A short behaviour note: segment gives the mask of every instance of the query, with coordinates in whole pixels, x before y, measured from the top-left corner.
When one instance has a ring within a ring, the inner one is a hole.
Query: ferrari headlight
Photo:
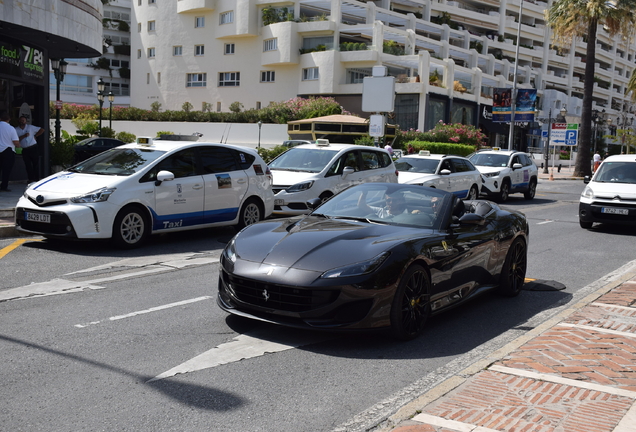
[[[322,278],[332,278],[356,276],[368,274],[376,270],[386,259],[390,254],[389,252],[385,252],[369,260],[364,261],[349,265],[330,270],[321,275]]]
[[[233,263],[235,263],[238,257],[236,252],[235,245],[235,241],[233,238],[227,245],[223,252],[224,255],[227,260]]]
[[[102,188],[97,190],[96,190],[85,195],[76,197],[70,199],[71,202],[76,203],[91,203],[102,202],[107,201],[109,197],[117,188]]]
[[[590,199],[594,199],[594,194],[592,188],[591,188],[588,186],[587,185],[581,195],[582,197]]]
[[[314,180],[295,184],[285,189],[286,192],[291,193],[299,192],[304,191],[309,189],[313,186],[314,182]]]
[[[487,178],[491,177],[495,177],[500,175],[500,172],[493,172],[489,173],[483,173],[482,175]]]

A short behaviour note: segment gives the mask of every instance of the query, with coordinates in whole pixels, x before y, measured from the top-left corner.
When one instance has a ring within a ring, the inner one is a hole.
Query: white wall
[[[154,122],[132,121],[112,121],[112,128],[117,132],[128,132],[140,136],[148,136],[155,137],[158,131],[168,131],[177,134],[190,135],[197,132],[204,134],[199,141],[220,142],[222,138],[224,143],[254,147],[258,147],[259,133],[258,124],[230,123],[179,122]],[[288,139],[287,124],[262,124],[260,142],[262,147],[270,148],[280,144]],[[71,121],[62,119],[60,128],[74,135],[77,128]],[[54,131],[55,119],[51,119],[50,130]],[[108,120],[102,120],[102,126],[106,128],[109,124]]]

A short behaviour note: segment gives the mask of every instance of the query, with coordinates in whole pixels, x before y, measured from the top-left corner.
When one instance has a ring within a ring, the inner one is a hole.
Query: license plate
[[[275,200],[274,204],[279,206],[283,206],[284,204],[284,200],[282,199],[275,199]]]
[[[50,223],[51,221],[50,214],[43,214],[39,213],[25,212],[25,220],[43,223]]]
[[[601,209],[601,213],[610,214],[624,215],[628,215],[629,214],[629,210],[628,209],[616,208],[608,208],[604,207]]]

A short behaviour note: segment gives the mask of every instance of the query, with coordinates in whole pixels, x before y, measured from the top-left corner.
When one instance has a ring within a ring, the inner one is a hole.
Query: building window
[[[181,56],[182,54],[182,46],[173,46],[173,56]]]
[[[275,71],[261,71],[261,82],[275,82]]]
[[[217,112],[221,112],[221,102],[217,102],[216,107]]]
[[[64,81],[60,82],[60,88],[62,92],[85,93],[89,94],[93,93],[93,80],[91,76],[80,75],[66,74],[64,77]],[[52,89],[56,84],[54,73],[50,73],[50,82]]]
[[[195,28],[201,28],[205,27],[205,17],[195,17]]]
[[[224,49],[224,54],[226,55],[230,55],[235,53],[235,44],[233,43],[229,43],[231,44],[225,44]]]
[[[315,80],[319,79],[319,68],[317,67],[314,67],[310,68],[304,68],[303,71],[302,80]]]
[[[147,84],[150,84],[150,73],[147,73]]]
[[[159,71],[157,74],[157,84],[160,84],[161,82],[161,74]]]
[[[137,58],[141,58],[142,55],[141,50],[142,49],[138,49],[137,52]]]
[[[233,21],[233,11],[228,11],[230,12],[225,12],[220,14],[220,25],[232,23]]]
[[[277,38],[272,38],[274,39],[269,39],[264,41],[263,50],[264,52],[268,51],[272,51],[277,50]]]
[[[120,83],[105,83],[105,92],[107,93],[111,91],[112,91],[115,96],[128,96],[130,95],[129,86],[128,84]],[[66,80],[66,75],[65,78]]]
[[[155,49],[153,46],[152,48],[148,48],[148,58],[154,58],[155,56]]]
[[[142,0],[138,0],[138,6],[141,6],[142,4]]]
[[[256,103],[256,109],[259,110],[261,109],[261,103],[262,102],[258,101]]]
[[[223,73],[219,73],[219,87],[224,86],[240,86],[240,72],[227,72]]]
[[[207,74],[205,73],[188,73],[187,76],[186,87],[206,87],[207,83]]]
[[[138,32],[141,32],[142,30],[142,24],[140,23],[138,23]]]
[[[195,56],[203,56],[204,54],[204,45],[195,45]]]
[[[148,21],[148,31],[150,32],[155,31],[156,27],[155,28],[156,24],[155,21]]]
[[[155,4],[156,2],[156,0],[148,0],[148,4]]]

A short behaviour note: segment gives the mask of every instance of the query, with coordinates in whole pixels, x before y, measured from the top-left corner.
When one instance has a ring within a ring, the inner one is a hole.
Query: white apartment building
[[[89,58],[84,57],[80,58],[69,57],[64,59],[68,64],[66,73],[60,87],[60,99],[65,103],[73,103],[81,105],[98,105],[97,91],[97,82],[101,78],[104,83],[104,92],[106,96],[103,103],[104,115],[108,116],[110,105],[107,95],[111,92],[114,96],[113,106],[130,106],[130,48],[131,0],[111,0],[103,5],[102,26],[98,34],[101,39],[100,49],[101,56]],[[49,85],[50,99],[54,101],[56,97],[56,82],[53,71],[49,70]]]
[[[367,116],[361,110],[362,81],[376,65],[384,65],[396,79],[395,112],[388,117],[402,129],[415,128],[428,131],[439,120],[474,124],[505,139],[507,126],[489,122],[487,113],[492,103],[492,89],[498,87],[511,87],[516,71],[518,88],[536,88],[539,96],[539,117],[547,117],[550,106],[556,114],[565,105],[570,122],[581,114],[586,42],[579,40],[563,51],[551,46],[550,30],[544,16],[548,2],[525,0],[520,18],[521,0],[379,0],[375,1],[337,0],[132,0],[134,13],[131,34],[131,105],[150,109],[152,102],[160,102],[162,109],[179,110],[186,101],[197,110],[227,111],[233,102],[240,102],[246,109],[266,107],[271,101],[281,101],[298,96],[333,96],[347,110]],[[596,82],[594,88],[594,108],[619,122],[631,123],[632,107],[624,91],[635,62],[635,46],[610,37],[599,27],[596,60]],[[533,145],[525,136],[536,136],[531,124],[522,125],[517,139]],[[517,32],[520,32],[518,66],[515,70]]]

